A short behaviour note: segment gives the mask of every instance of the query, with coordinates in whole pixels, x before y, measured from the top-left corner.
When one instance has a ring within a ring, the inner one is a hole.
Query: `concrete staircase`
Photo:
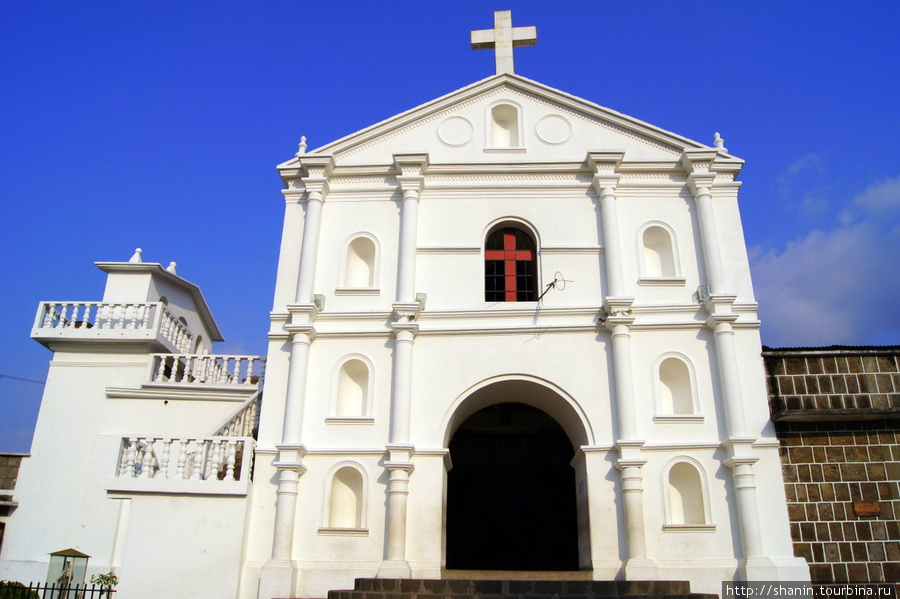
[[[488,579],[484,577],[465,579],[456,578],[436,580],[416,579],[356,579],[354,590],[336,590],[328,592],[328,599],[628,599],[642,597],[652,597],[660,599],[718,599],[716,594],[691,593],[689,581],[595,581],[587,579],[580,573],[547,572],[547,576],[536,576],[543,579]],[[572,573],[576,576],[564,576]]]

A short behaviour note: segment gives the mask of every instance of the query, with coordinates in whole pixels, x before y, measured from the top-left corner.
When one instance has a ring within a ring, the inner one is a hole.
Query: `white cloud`
[[[900,177],[888,178],[881,182],[870,187],[856,197],[851,205],[841,216],[842,222],[849,223],[861,218],[884,217],[889,217],[900,214]]]
[[[817,230],[790,242],[783,251],[754,249],[751,253],[755,287],[763,326],[763,343],[772,346],[812,346],[842,344],[900,343],[900,279],[898,272],[900,261],[900,177],[874,184],[854,198],[837,228],[827,231]]]

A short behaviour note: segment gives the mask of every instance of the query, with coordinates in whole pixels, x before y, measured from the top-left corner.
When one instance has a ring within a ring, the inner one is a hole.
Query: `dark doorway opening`
[[[447,569],[498,570],[579,570],[575,472],[570,463],[575,454],[570,440],[558,423],[541,410],[519,403],[500,403],[478,411],[464,421],[454,434],[449,447],[453,468],[448,474],[447,506],[446,565]]]

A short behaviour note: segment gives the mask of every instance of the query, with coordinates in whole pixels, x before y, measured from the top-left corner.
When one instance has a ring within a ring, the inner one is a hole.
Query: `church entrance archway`
[[[482,408],[469,415],[455,430],[449,444],[452,469],[447,473],[446,568],[473,570],[579,570],[579,560],[576,473],[571,464],[574,454],[572,441],[557,421],[541,409],[515,401],[502,401]]]

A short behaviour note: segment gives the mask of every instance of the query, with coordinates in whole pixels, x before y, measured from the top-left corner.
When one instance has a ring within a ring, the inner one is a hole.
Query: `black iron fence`
[[[105,585],[85,584],[78,584],[70,586],[63,586],[53,583],[31,583],[27,585],[17,582],[8,582],[2,581],[0,585],[0,599],[114,599],[116,590]]]

